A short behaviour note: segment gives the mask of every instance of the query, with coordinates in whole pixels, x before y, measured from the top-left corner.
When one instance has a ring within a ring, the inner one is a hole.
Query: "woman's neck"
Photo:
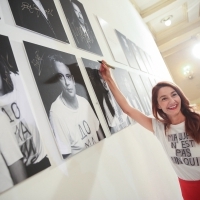
[[[172,124],[175,125],[185,121],[185,117],[182,113],[183,112],[178,113],[177,115],[173,116],[169,116],[169,118]]]

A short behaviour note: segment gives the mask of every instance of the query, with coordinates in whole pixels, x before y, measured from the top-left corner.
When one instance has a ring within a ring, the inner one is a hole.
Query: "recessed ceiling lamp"
[[[200,43],[199,43],[195,45],[192,50],[193,55],[197,58],[200,59]]]
[[[190,66],[185,66],[183,69],[183,74],[184,74],[186,78],[191,79],[193,79],[194,78],[193,73],[193,72]]]
[[[171,24],[171,20],[173,16],[174,15],[170,15],[166,17],[161,20],[161,23],[163,23],[167,26],[170,26]]]

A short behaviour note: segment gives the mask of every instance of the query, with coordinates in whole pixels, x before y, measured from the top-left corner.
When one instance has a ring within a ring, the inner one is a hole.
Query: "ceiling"
[[[191,53],[193,45],[200,42],[200,0],[130,0],[141,16],[151,32],[167,66],[172,77],[175,83],[179,85],[182,89],[188,98],[194,103],[200,104],[200,59],[195,58]],[[190,79],[186,78],[183,73],[183,69],[186,65],[190,65],[192,70],[194,74],[194,78]],[[172,16],[171,20],[172,22],[171,26],[165,26],[161,20],[171,15]]]

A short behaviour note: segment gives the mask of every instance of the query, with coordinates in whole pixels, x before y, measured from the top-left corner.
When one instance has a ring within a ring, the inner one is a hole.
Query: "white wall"
[[[113,135],[100,142],[94,146],[80,153],[65,161],[62,161],[55,144],[49,124],[43,107],[27,60],[22,42],[23,40],[76,55],[85,79],[86,79],[84,68],[79,58],[84,57],[93,60],[101,60],[102,57],[77,49],[74,42],[62,10],[59,1],[55,0],[56,6],[60,15],[61,19],[70,41],[70,44],[64,44],[14,26],[14,22],[8,4],[7,0],[1,0],[0,9],[0,34],[9,36],[19,70],[22,75],[26,90],[43,140],[52,165],[51,167],[28,179],[0,195],[0,199],[9,200],[42,199],[46,200],[61,199],[80,200],[89,199],[96,200],[101,199],[116,200],[129,199],[140,200],[181,199],[181,195],[180,190],[176,176],[160,144],[154,136],[138,124],[129,127],[120,132]],[[81,0],[84,6],[103,53],[106,61],[112,65],[123,68],[129,68],[114,61],[101,29],[96,18],[97,15],[105,20],[113,27],[125,35],[153,57],[157,67],[158,75],[164,74],[165,76],[159,79],[171,80],[170,76],[153,39],[149,31],[136,11],[128,0]],[[94,102],[97,113],[101,113],[98,105]],[[106,126],[102,117],[99,117],[105,130]],[[87,86],[90,92],[91,87]],[[107,130],[106,135],[110,136]]]

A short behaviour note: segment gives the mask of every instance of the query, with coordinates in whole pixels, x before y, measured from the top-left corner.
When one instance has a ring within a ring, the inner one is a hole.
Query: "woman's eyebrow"
[[[163,97],[166,97],[166,95],[163,95],[159,97],[159,99]]]
[[[177,92],[175,90],[171,92],[171,94],[175,92],[176,94]]]

